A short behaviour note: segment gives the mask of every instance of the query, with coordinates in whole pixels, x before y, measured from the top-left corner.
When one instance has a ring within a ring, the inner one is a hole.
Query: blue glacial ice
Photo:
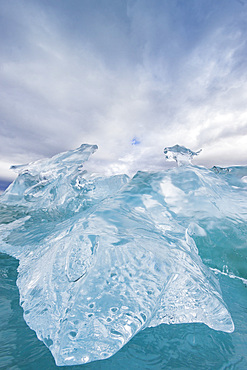
[[[98,147],[84,144],[78,149],[59,154],[49,159],[44,159],[25,165],[12,167],[19,175],[0,198],[1,219],[0,250],[18,259],[19,263],[17,284],[20,292],[20,303],[24,311],[24,319],[51,351],[58,365],[75,365],[110,357],[142,329],[162,324],[203,323],[216,330],[233,332],[234,325],[223,299],[217,278],[209,267],[221,270],[226,264],[236,276],[242,274],[243,266],[235,266],[228,255],[230,248],[227,244],[229,233],[238,233],[239,244],[246,242],[246,182],[241,180],[246,174],[242,171],[236,183],[221,169],[209,170],[203,167],[194,166],[189,162],[196,153],[179,146],[164,149],[166,156],[186,165],[158,172],[137,172],[133,178],[123,175],[105,177],[85,172],[83,164]],[[217,237],[226,238],[225,251],[220,250],[214,260],[209,251],[216,247]],[[205,241],[199,257],[196,241],[200,239]]]

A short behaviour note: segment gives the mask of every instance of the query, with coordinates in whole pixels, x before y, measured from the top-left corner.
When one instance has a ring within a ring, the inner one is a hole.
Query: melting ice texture
[[[225,170],[216,167],[212,170],[191,165],[189,159],[198,154],[178,146],[164,149],[166,156],[177,160],[181,166],[158,172],[137,172],[133,178],[123,175],[107,177],[87,173],[82,165],[98,147],[84,144],[80,148],[26,165],[13,167],[20,174],[0,198],[1,216],[0,250],[19,259],[18,278],[17,283],[20,293],[20,303],[23,308],[25,320],[52,352],[57,365],[75,365],[110,357],[115,353],[138,332],[144,328],[156,325],[201,322],[216,330],[232,332],[235,327],[223,299],[217,278],[210,268],[231,272],[240,277],[245,273],[246,253],[246,221],[247,215],[245,178],[247,171],[244,167]],[[217,248],[219,240],[225,249]],[[200,257],[196,245],[200,245]],[[241,256],[236,264],[236,255]]]

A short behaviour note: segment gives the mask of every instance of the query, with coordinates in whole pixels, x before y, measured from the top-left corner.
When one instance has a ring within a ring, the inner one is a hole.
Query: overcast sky
[[[25,163],[77,147],[83,143],[97,144],[99,148],[91,164],[95,169],[111,173],[160,168],[165,165],[163,150],[165,146],[180,144],[194,150],[203,149],[196,162],[207,166],[220,165],[247,164],[247,0],[7,0],[0,0],[0,168],[0,182],[14,177],[8,168],[12,164]]]

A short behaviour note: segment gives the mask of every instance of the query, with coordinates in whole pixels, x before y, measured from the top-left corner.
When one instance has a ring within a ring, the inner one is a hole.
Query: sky
[[[180,144],[194,151],[203,148],[195,163],[207,166],[247,165],[247,0],[19,0],[0,0],[0,186],[4,186],[16,176],[8,168],[13,164],[27,163],[78,147],[83,143],[97,144],[99,148],[87,165],[90,170],[107,174],[124,173],[132,174],[137,170],[158,170],[166,167],[163,151],[164,147]]]

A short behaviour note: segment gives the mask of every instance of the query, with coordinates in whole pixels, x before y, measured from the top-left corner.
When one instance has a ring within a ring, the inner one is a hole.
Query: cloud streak
[[[84,142],[99,144],[99,149],[90,165],[97,170],[109,173],[122,172],[132,173],[138,169],[158,169],[164,167],[163,147],[179,143],[195,150],[203,146],[203,151],[197,161],[207,165],[244,164],[247,156],[246,74],[247,6],[246,2],[228,1],[138,1],[61,1],[57,2],[39,1],[28,1],[24,4],[17,1],[1,2],[0,7],[1,22],[4,41],[0,51],[1,60],[0,81],[2,88],[0,94],[0,131],[1,149],[0,178],[10,179],[12,174],[5,169],[11,164],[27,162],[73,148]],[[139,145],[131,145],[134,137],[138,137]]]

